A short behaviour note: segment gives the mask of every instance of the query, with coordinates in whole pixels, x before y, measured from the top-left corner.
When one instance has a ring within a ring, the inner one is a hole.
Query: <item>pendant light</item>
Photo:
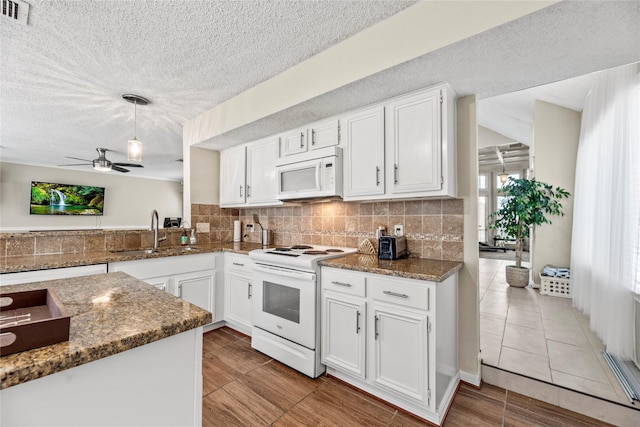
[[[127,101],[134,104],[134,135],[133,139],[129,140],[128,143],[127,156],[129,161],[142,162],[142,145],[141,141],[137,140],[136,136],[137,126],[137,105],[149,105],[149,100],[145,98],[138,95],[132,94],[125,94],[121,96]]]
[[[507,182],[509,175],[509,174],[505,172],[504,165],[503,166],[502,172],[503,173],[499,174],[499,178],[502,184],[504,184]]]

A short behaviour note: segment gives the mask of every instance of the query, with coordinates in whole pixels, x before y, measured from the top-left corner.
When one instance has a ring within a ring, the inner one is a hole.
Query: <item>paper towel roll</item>
[[[235,220],[234,223],[233,242],[241,242],[241,224],[239,220]]]

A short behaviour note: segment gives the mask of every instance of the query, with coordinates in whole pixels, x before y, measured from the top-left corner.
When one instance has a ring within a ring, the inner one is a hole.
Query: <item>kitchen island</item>
[[[99,425],[200,425],[202,406],[202,327],[211,322],[211,313],[123,273],[109,273],[96,275],[7,286],[2,288],[2,293],[48,288],[54,290],[71,317],[69,341],[18,353],[5,355],[0,358],[0,424],[4,426],[19,425],[80,425],[84,426]]]

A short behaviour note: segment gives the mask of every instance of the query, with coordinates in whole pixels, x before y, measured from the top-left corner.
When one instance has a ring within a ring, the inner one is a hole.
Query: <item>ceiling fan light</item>
[[[103,172],[107,172],[112,170],[112,165],[110,161],[105,159],[106,160],[97,159],[93,161],[93,169],[97,171]]]
[[[128,141],[128,145],[127,156],[129,161],[141,162],[142,154],[142,143],[134,137],[134,138]]]

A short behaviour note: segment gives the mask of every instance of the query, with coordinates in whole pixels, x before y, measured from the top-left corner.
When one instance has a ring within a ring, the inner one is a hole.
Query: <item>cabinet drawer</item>
[[[427,282],[415,284],[400,280],[389,279],[378,276],[369,276],[369,281],[368,285],[370,297],[376,300],[424,310],[430,310],[429,306],[430,288]]]
[[[233,271],[238,273],[242,273],[250,275],[252,274],[252,262],[248,255],[234,254],[230,253],[226,253],[225,266],[228,271]]]
[[[366,282],[364,274],[340,269],[327,269],[323,268],[321,274],[322,287],[324,290],[328,290],[364,297],[365,295],[365,284]]]

